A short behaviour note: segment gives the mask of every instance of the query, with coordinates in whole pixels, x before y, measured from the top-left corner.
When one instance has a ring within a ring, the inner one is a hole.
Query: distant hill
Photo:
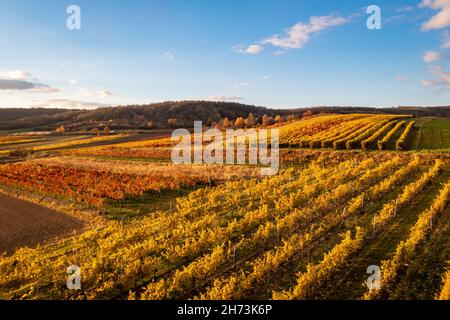
[[[411,106],[400,106],[398,107],[383,108],[361,107],[318,107],[302,109],[293,109],[296,110],[310,110],[316,113],[324,112],[325,113],[337,113],[341,114],[354,113],[395,114],[400,114],[422,116],[450,117],[450,106],[423,107]]]
[[[170,101],[146,105],[135,105],[112,107],[104,107],[92,110],[77,110],[37,108],[25,109],[18,108],[10,109],[0,109],[0,130],[24,129],[43,130],[52,130],[63,124],[67,129],[72,130],[99,128],[107,126],[111,129],[132,129],[180,127],[192,128],[194,120],[200,120],[207,125],[220,121],[227,116],[231,121],[239,117],[246,117],[251,113],[258,118],[264,115],[273,116],[280,115],[284,116],[292,114],[301,115],[305,112],[320,113],[379,113],[412,114],[418,116],[433,116],[450,117],[450,106],[440,107],[405,107],[383,108],[347,107],[323,107],[288,109],[271,109],[267,108],[228,102],[194,101]]]

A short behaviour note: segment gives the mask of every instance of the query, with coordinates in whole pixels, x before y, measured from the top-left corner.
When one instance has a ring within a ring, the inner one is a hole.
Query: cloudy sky
[[[91,108],[95,106],[153,102],[169,100],[198,99],[234,101],[277,108],[328,105],[359,105],[372,106],[411,105],[450,105],[450,0],[375,0],[368,3],[358,0],[323,0],[319,1],[289,0],[145,0],[140,1],[64,0],[0,0],[0,107],[22,107],[39,106]],[[368,16],[365,6],[374,4],[381,8],[382,30],[368,30],[366,23]],[[69,30],[66,26],[68,6],[74,4],[81,8],[81,30]]]

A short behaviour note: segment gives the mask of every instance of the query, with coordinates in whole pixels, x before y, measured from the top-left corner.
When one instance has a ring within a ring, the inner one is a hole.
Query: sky
[[[450,104],[450,0],[320,0],[141,0],[38,0],[0,0],[0,107],[39,107],[92,108],[102,105],[143,104],[171,100],[195,100],[232,101],[275,108],[284,108],[335,105],[384,107],[403,105],[418,105],[429,106]],[[375,5],[380,8],[381,29],[369,29],[366,22],[374,13],[367,13],[367,6]],[[73,5],[80,9],[80,29],[67,28],[79,20],[68,7]]]

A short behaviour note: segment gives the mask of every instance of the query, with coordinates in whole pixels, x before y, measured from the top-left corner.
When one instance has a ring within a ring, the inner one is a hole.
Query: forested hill
[[[192,127],[193,121],[200,120],[207,125],[220,122],[226,117],[231,120],[241,117],[247,117],[251,112],[257,119],[265,115],[273,117],[277,115],[285,116],[290,115],[299,116],[306,112],[311,113],[373,113],[412,114],[418,116],[437,116],[450,117],[450,107],[407,107],[385,108],[343,107],[323,107],[288,109],[272,109],[228,102],[194,101],[184,101],[178,102],[171,101],[146,105],[135,105],[112,107],[104,107],[92,110],[47,109],[43,108],[23,109],[18,108],[12,109],[0,108],[0,130],[23,129],[52,130],[62,125],[70,130],[88,129],[106,127],[113,129],[137,129],[181,127]]]
[[[258,118],[265,114],[269,115],[286,114],[286,112],[236,103],[224,102],[196,101],[183,101],[181,102],[167,102],[144,105],[134,105],[111,107],[104,107],[92,110],[76,110],[36,108],[30,109],[0,109],[0,130],[28,128],[41,130],[52,129],[62,125],[69,129],[89,129],[107,126],[112,129],[123,129],[166,128],[173,126],[182,127],[192,127],[195,120],[200,120],[209,125],[213,122],[218,122],[225,118],[234,119],[238,117],[247,117],[251,112]]]

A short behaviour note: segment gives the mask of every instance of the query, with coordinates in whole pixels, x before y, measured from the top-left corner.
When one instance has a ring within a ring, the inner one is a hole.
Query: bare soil
[[[0,192],[0,253],[4,252],[10,254],[20,247],[32,247],[59,238],[70,235],[84,228],[83,222],[73,217],[62,213],[36,204],[12,197]]]

